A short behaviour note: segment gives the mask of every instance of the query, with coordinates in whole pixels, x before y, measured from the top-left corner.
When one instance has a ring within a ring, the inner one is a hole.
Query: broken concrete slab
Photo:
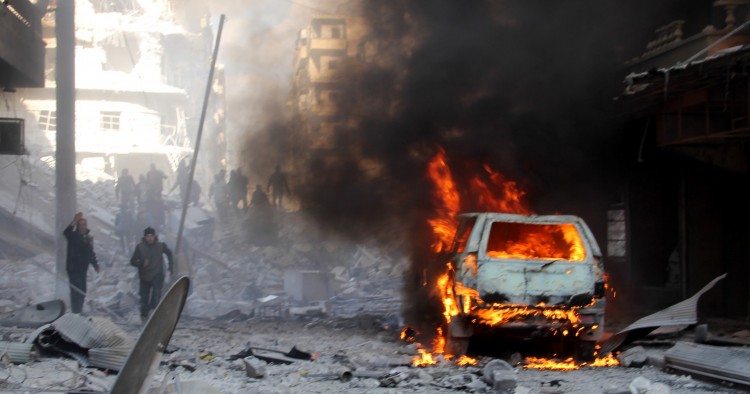
[[[679,342],[664,353],[666,367],[693,375],[697,377],[709,378],[742,385],[750,389],[750,349],[734,347],[721,347],[684,342]]]
[[[639,368],[644,366],[648,361],[648,356],[645,349],[641,346],[636,346],[631,348],[624,351],[616,356],[617,360],[619,361],[621,366],[626,367]]]
[[[266,373],[265,367],[266,363],[252,357],[242,358],[242,360],[245,368],[246,376],[251,378],[258,379],[263,378]]]

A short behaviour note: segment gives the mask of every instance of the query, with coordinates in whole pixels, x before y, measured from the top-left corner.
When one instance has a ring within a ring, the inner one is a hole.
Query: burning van
[[[457,355],[465,353],[469,339],[479,330],[504,333],[519,339],[528,339],[558,337],[562,340],[574,343],[579,358],[593,358],[596,342],[602,338],[604,328],[605,284],[600,250],[590,230],[581,218],[575,216],[557,215],[542,216],[496,213],[469,213],[459,215],[460,222],[449,254],[448,273],[444,276],[442,286],[448,330],[446,352]]]

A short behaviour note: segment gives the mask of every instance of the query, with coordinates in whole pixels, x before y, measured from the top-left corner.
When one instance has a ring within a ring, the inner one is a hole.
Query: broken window
[[[120,131],[120,112],[112,111],[102,111],[100,114],[100,129],[103,131]]]
[[[585,251],[581,238],[574,224],[540,224],[501,222],[492,222],[486,252],[490,258],[508,258],[554,260],[582,261],[585,257]]]
[[[52,132],[56,131],[56,111],[46,110],[41,110],[38,121],[40,130],[46,132]]]

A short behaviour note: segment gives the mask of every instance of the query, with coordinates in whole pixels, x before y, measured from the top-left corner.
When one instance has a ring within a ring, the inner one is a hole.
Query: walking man
[[[140,312],[142,323],[146,322],[151,312],[159,303],[165,278],[164,271],[164,262],[163,255],[166,255],[168,259],[168,268],[170,275],[173,271],[173,255],[171,251],[165,243],[159,241],[153,228],[149,227],[144,230],[144,236],[141,242],[136,246],[130,262],[133,266],[137,267],[140,281],[139,296],[140,294]]]
[[[83,213],[79,212],[75,214],[73,221],[66,228],[63,233],[67,241],[66,269],[69,280],[71,296],[71,309],[72,313],[81,313],[85,297],[86,291],[87,274],[88,266],[92,265],[97,273],[101,271],[100,270],[93,246],[93,239],[87,226],[87,220],[83,218]]]
[[[281,166],[277,165],[274,172],[269,179],[267,189],[272,195],[271,201],[274,206],[281,208],[282,206],[283,198],[285,194],[291,194],[288,184],[286,174],[281,171]]]
[[[136,185],[133,178],[129,173],[127,168],[123,169],[122,170],[121,174],[116,183],[115,190],[116,195],[120,200],[121,205],[125,205],[130,208],[134,208],[134,201],[136,197]]]

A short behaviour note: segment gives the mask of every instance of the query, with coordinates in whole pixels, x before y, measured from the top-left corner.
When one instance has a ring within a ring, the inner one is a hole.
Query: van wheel
[[[446,339],[445,352],[458,358],[466,354],[469,346],[470,338],[448,336]]]
[[[592,361],[595,359],[596,345],[596,341],[579,341],[577,347],[576,358],[581,361]]]

